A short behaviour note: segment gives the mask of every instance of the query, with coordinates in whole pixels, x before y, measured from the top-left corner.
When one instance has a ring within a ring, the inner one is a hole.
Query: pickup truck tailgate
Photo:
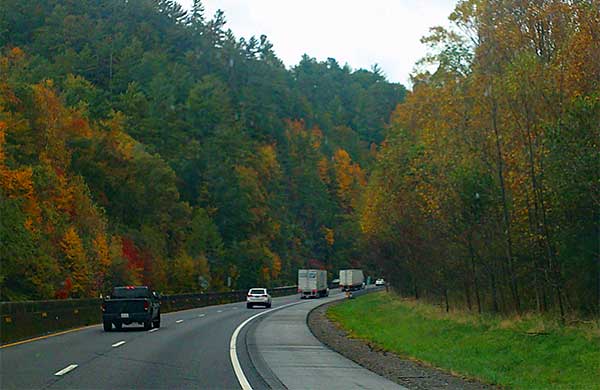
[[[106,302],[106,313],[110,314],[121,313],[140,313],[145,311],[144,308],[145,299],[123,299],[119,300],[110,300]]]

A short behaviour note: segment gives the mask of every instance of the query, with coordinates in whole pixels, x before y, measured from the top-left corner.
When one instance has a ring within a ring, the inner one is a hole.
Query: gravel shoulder
[[[354,361],[360,365],[386,378],[410,389],[494,389],[495,387],[472,380],[453,375],[435,368],[426,366],[422,363],[403,358],[393,353],[382,350],[366,341],[348,337],[347,333],[325,316],[328,306],[342,303],[343,300],[322,305],[312,310],[307,319],[309,328],[316,338],[333,350]]]

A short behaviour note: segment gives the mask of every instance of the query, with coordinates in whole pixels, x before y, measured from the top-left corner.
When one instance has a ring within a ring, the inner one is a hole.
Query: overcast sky
[[[274,46],[275,53],[289,67],[298,63],[304,53],[321,61],[333,56],[341,65],[348,63],[353,69],[364,68],[368,69],[375,63],[379,64],[389,80],[406,84],[416,61],[425,55],[426,49],[418,39],[427,34],[430,27],[438,25],[448,26],[448,18],[457,0],[246,0],[203,0],[207,18],[212,16],[218,8],[225,12],[227,24],[238,38],[266,34]],[[188,10],[194,0],[178,0]]]

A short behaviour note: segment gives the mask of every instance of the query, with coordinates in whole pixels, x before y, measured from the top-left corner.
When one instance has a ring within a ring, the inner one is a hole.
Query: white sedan
[[[376,286],[384,286],[385,284],[385,280],[381,278],[379,279],[377,279],[375,283]]]
[[[271,296],[268,293],[266,288],[253,288],[248,291],[247,297],[247,308],[251,308],[256,305],[265,306],[266,308],[270,308],[272,304]]]

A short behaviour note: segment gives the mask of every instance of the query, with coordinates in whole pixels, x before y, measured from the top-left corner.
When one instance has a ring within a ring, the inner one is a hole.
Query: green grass
[[[597,329],[579,329],[559,326],[535,316],[507,319],[472,315],[467,313],[446,313],[431,305],[403,299],[388,293],[377,293],[363,296],[329,308],[327,313],[328,317],[337,322],[354,337],[368,340],[384,349],[466,377],[477,378],[485,382],[518,389],[600,389],[600,336]]]

